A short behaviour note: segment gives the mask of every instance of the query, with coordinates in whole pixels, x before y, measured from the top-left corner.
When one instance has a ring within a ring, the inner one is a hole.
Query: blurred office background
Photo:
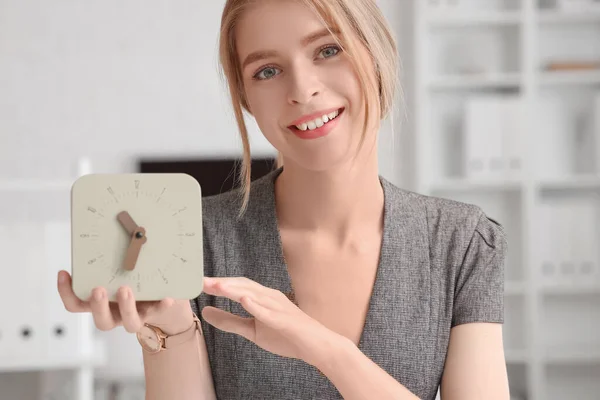
[[[381,174],[400,187],[477,204],[504,225],[509,235],[509,255],[506,265],[506,304],[505,349],[513,399],[600,399],[600,140],[600,0],[377,0],[396,32],[403,65],[401,76],[404,95],[392,120],[382,126],[379,152]],[[55,286],[56,271],[70,267],[69,188],[76,176],[92,172],[186,171],[218,179],[204,183],[215,191],[233,184],[225,179],[242,150],[224,86],[217,72],[217,36],[223,0],[140,1],[0,0],[0,321],[0,399],[132,400],[144,398],[142,355],[135,337],[120,329],[106,333],[96,332],[88,315],[70,315],[63,310]],[[276,155],[250,119],[252,149],[258,172]]]

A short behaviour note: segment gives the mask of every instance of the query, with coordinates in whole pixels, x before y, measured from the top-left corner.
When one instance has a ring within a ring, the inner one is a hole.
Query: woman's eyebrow
[[[250,53],[245,59],[242,65],[242,69],[245,69],[249,64],[265,59],[277,56],[279,53],[273,50],[263,50]],[[314,32],[308,35],[301,40],[301,45],[305,47],[318,40],[322,38],[327,36],[331,36],[331,31],[326,28],[321,30]],[[334,29],[332,32],[336,33]]]

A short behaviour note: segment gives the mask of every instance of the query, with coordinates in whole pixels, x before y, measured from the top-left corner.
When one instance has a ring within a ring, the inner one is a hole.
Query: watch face
[[[139,342],[146,351],[152,353],[158,352],[160,350],[161,346],[157,333],[154,330],[147,326],[143,326],[141,330],[136,334]]]
[[[87,300],[95,287],[101,286],[106,288],[112,301],[116,300],[116,291],[123,285],[131,287],[136,300],[157,300],[167,297],[190,299],[197,297],[202,290],[203,270],[203,257],[201,192],[198,182],[187,174],[91,174],[79,178],[73,185],[71,195],[72,251],[73,289],[80,299]]]

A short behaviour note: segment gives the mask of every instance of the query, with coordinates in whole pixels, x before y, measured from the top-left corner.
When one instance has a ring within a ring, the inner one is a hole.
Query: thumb
[[[246,318],[235,315],[211,306],[205,306],[201,313],[204,320],[218,329],[227,332],[237,334],[249,340],[254,342],[255,336],[255,323],[254,318]]]

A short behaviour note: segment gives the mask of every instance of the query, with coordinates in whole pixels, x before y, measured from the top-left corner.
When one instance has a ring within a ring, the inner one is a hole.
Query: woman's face
[[[363,130],[364,110],[358,80],[350,61],[320,21],[308,8],[293,0],[265,0],[248,9],[236,27],[236,39],[246,94],[250,110],[268,141],[283,154],[286,164],[293,163],[310,170],[325,170],[348,160],[353,156]],[[366,50],[361,47],[361,57],[369,58]],[[370,148],[368,140],[365,147]]]

